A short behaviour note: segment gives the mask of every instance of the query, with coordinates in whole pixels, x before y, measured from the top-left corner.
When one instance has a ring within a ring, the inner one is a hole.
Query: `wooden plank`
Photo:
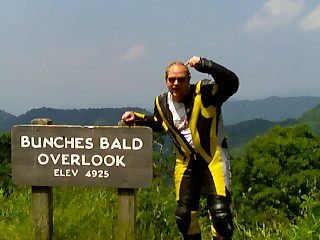
[[[52,187],[48,186],[32,186],[32,213],[33,217],[34,235],[34,239],[39,240],[51,240],[53,231],[53,206],[52,204],[53,200]],[[52,121],[49,119],[42,119],[33,119],[30,123],[37,125],[51,125]]]
[[[32,210],[34,230],[34,235],[35,239],[48,240],[52,239],[53,225],[53,217],[52,194],[52,188],[48,186],[32,186]]]
[[[118,221],[119,235],[119,239],[127,239],[134,240],[135,238],[135,228],[136,206],[135,200],[136,194],[136,190],[134,189],[119,188],[118,191]]]

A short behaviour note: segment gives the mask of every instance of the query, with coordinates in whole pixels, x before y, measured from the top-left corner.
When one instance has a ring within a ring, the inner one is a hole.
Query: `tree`
[[[250,143],[246,147],[244,156],[233,159],[233,181],[234,189],[233,193],[236,208],[254,212],[256,214],[246,214],[243,218],[246,222],[251,221],[255,221],[259,218],[264,217],[264,220],[279,218],[293,219],[295,217],[300,215],[300,206],[303,201],[302,196],[309,193],[313,187],[319,187],[320,177],[319,173],[320,165],[320,137],[313,134],[306,125],[297,125],[297,126],[282,128],[278,126],[272,128],[266,135],[257,137]]]

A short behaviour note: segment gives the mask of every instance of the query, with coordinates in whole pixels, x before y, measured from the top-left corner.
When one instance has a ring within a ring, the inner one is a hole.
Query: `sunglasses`
[[[187,78],[185,77],[178,77],[180,78],[170,77],[172,78],[167,78],[167,80],[168,80],[170,84],[174,84],[176,80],[179,84],[180,84],[185,82]]]

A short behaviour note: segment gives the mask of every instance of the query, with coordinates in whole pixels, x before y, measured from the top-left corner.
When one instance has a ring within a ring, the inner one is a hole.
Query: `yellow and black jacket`
[[[208,163],[215,157],[217,148],[228,148],[224,137],[221,111],[221,107],[224,102],[238,90],[239,82],[238,78],[233,72],[214,62],[205,58],[201,58],[200,64],[194,68],[198,71],[210,74],[213,78],[212,80],[206,79],[200,81],[195,84],[190,84],[190,89],[188,94],[184,97],[183,102],[186,108],[188,123],[191,132],[194,148],[190,146],[178,129],[174,126],[172,116],[168,104],[168,94],[164,93],[158,96],[155,100],[154,115],[148,115],[135,113],[136,120],[138,121],[138,125],[150,126],[156,132],[168,132],[171,136],[174,142],[178,154],[177,159],[183,161],[195,155],[196,153],[201,155]]]

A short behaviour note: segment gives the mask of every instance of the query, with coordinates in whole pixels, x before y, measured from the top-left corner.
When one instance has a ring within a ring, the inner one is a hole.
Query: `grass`
[[[53,187],[53,239],[63,240],[64,239],[105,239],[109,240],[122,239],[130,239],[133,235],[123,237],[118,234],[122,234],[117,227],[117,216],[118,208],[117,189],[105,188]],[[174,222],[174,195],[171,188],[161,188],[155,183],[152,188],[139,190],[137,193],[136,239],[178,240],[182,238]],[[31,204],[32,200],[31,187],[23,187],[15,186],[12,193],[6,197],[0,192],[0,239],[6,240],[7,239],[25,240],[33,239],[33,232]],[[320,240],[320,222],[319,217],[310,215],[296,219],[296,224],[287,224],[276,222],[272,222],[267,224],[262,223],[251,228],[239,223],[235,217],[235,225],[234,240],[255,239],[274,240],[278,239],[287,240],[297,240],[301,239]],[[203,239],[207,240],[211,239],[208,219],[203,215],[199,221],[203,227]]]

